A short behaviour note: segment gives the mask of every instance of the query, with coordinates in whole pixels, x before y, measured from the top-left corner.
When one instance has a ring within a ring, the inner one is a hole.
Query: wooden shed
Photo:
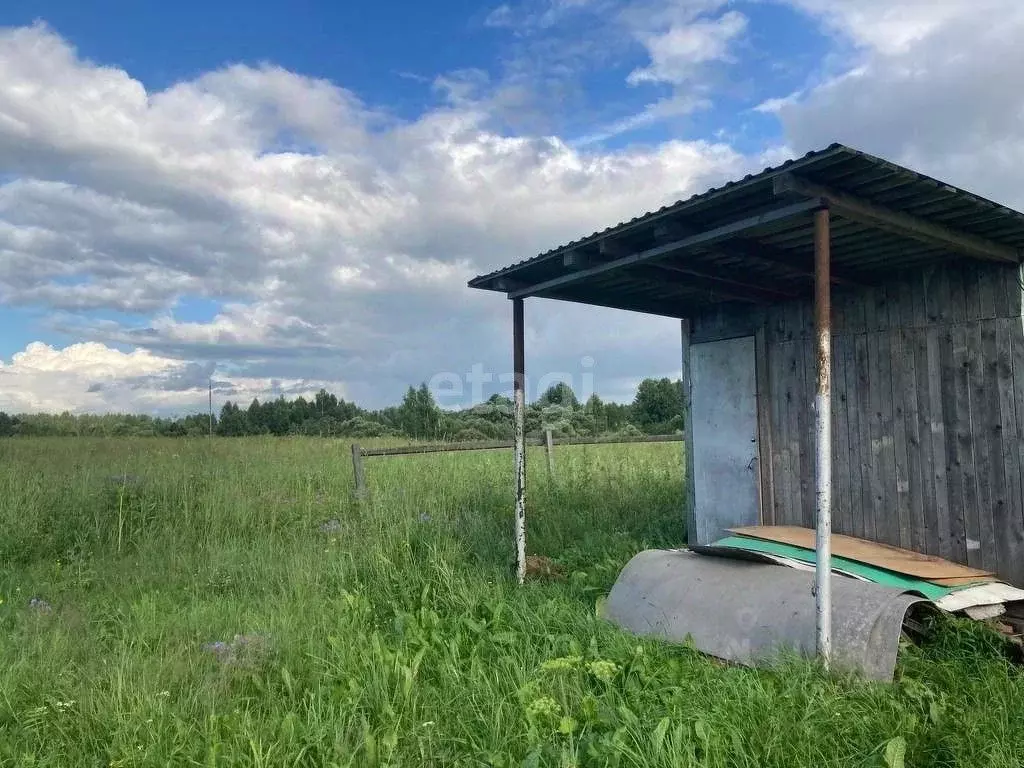
[[[680,318],[689,472],[688,537],[691,544],[711,542],[728,526],[759,524],[815,525],[829,512],[833,530],[992,570],[1008,581],[1024,586],[1024,330],[1021,259],[1024,242],[1024,214],[893,163],[839,144],[831,146],[471,280],[470,287],[501,292],[513,301],[517,406],[524,390],[523,298],[540,297]],[[525,480],[523,450],[517,451],[517,521],[522,534]]]

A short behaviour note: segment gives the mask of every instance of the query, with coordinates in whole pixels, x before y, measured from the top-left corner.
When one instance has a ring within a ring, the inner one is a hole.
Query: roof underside
[[[723,303],[773,303],[812,295],[814,210],[830,209],[833,284],[870,285],[903,271],[958,258],[978,258],[1019,265],[1024,247],[1024,214],[897,165],[838,144],[822,150],[559,247],[528,260],[470,280],[470,287],[503,292],[510,298],[537,296],[675,317],[687,317],[709,305]]]

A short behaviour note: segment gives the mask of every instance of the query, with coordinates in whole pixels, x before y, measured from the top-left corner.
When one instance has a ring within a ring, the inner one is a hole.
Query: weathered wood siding
[[[1022,325],[1020,272],[1017,268],[971,262],[921,270],[872,289],[833,289],[833,530],[946,557],[962,563],[995,570],[1005,578],[1024,585],[1024,335]],[[770,506],[762,509],[765,522],[814,526],[813,350],[811,299],[769,307],[726,306],[693,318],[693,343],[761,332],[765,342],[759,345],[759,401],[769,412],[761,415],[763,452],[762,476]]]

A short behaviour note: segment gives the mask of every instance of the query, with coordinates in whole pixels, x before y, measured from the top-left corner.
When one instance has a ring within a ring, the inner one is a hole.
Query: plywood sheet
[[[975,577],[969,576],[967,577],[959,577],[930,579],[931,583],[942,586],[951,587],[956,587],[997,581],[997,576],[979,576]]]
[[[967,567],[936,557],[848,536],[834,534],[831,541],[833,554],[889,570],[923,579],[936,579],[989,576],[991,572]],[[815,530],[796,526],[748,526],[728,529],[734,534],[784,543],[813,550],[815,546]]]

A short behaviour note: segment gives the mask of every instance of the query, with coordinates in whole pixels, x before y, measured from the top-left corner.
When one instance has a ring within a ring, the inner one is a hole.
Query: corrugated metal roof
[[[539,255],[470,280],[470,287],[497,290],[500,277],[531,286],[572,272],[559,257],[571,251],[594,253],[614,240],[619,252],[639,251],[661,243],[654,229],[659,225],[675,223],[689,232],[707,231],[776,207],[781,202],[773,187],[776,179],[786,173],[898,213],[1015,249],[1024,249],[1024,214],[910,169],[841,144],[833,145],[753,174],[556,247]],[[809,274],[799,266],[810,262],[814,234],[808,217],[772,223],[727,244],[688,248],[680,258],[659,258],[655,267],[647,265],[608,272],[541,295],[586,303],[642,307],[645,301],[670,304],[684,300],[690,305],[729,300],[742,291],[728,289],[738,271],[743,275],[751,298],[764,293],[802,293]],[[834,271],[854,281],[872,282],[895,270],[916,268],[952,255],[950,250],[938,245],[833,215],[832,248]],[[764,287],[756,291],[749,283]]]

